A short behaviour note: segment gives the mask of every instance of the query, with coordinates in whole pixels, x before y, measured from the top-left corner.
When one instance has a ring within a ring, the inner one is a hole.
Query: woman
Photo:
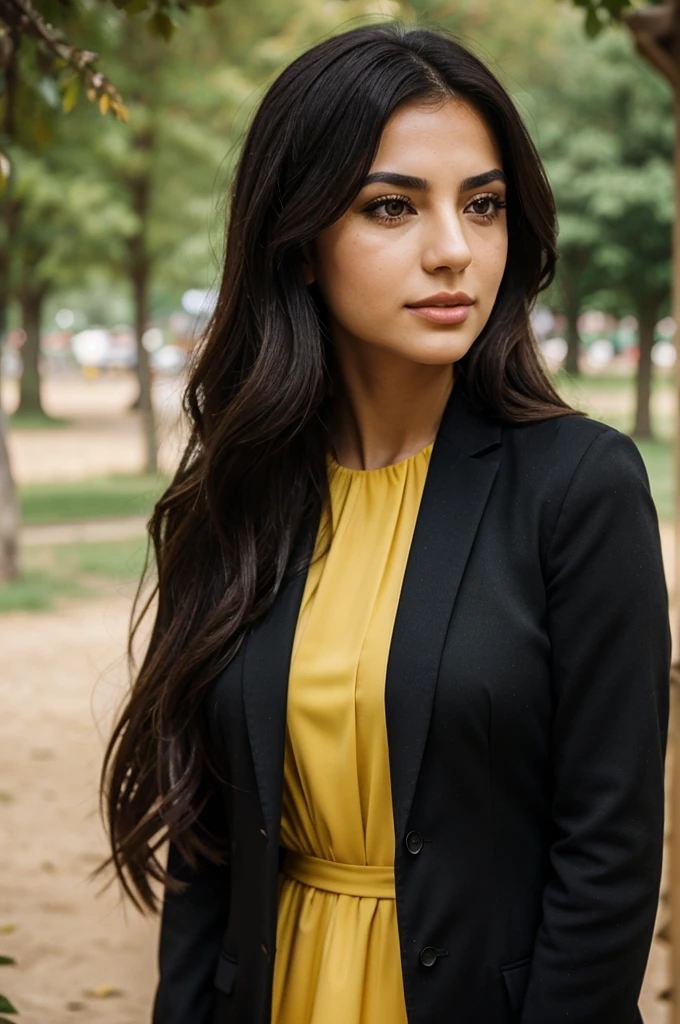
[[[104,775],[114,863],[132,898],[154,908],[153,878],[165,882],[154,1024],[510,1024],[633,1024],[655,918],[661,861],[670,638],[657,519],[642,458],[628,436],[572,410],[554,390],[539,359],[528,316],[536,296],[552,279],[556,260],[554,203],[540,161],[512,103],[490,72],[462,46],[435,32],[383,26],[350,30],[303,53],[270,87],[249,129],[234,184],[223,281],[215,315],[186,393],[193,433],[177,473],[150,520],[158,573],[158,605],[149,647],[109,747]],[[167,876],[156,855],[166,836],[170,839]]]

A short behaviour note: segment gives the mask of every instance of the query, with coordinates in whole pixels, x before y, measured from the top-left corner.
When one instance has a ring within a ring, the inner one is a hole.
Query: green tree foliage
[[[601,33],[603,29],[614,23],[619,22],[624,11],[642,5],[631,0],[571,0],[575,7],[582,9],[585,13],[585,19],[584,23],[587,34],[591,37],[595,37]],[[665,0],[650,0],[648,5],[661,4]]]
[[[573,0],[574,5],[584,10],[585,14],[585,26],[587,34],[593,37],[599,34],[606,25],[619,20],[624,10],[632,6],[629,0]]]
[[[8,290],[19,306],[21,323],[28,336],[22,350],[24,372],[21,381],[20,412],[32,415],[42,412],[39,373],[39,341],[43,303],[52,291],[80,281],[84,267],[100,263],[124,226],[124,211],[91,162],[92,139],[102,122],[97,106],[90,110],[90,118],[64,116],[64,105],[76,103],[67,83],[61,91],[51,76],[40,71],[40,60],[33,40],[29,38],[18,55],[18,72],[14,98],[15,129],[8,150],[13,170],[11,195],[5,195],[6,220],[11,217],[11,261],[7,267]],[[101,22],[103,17],[100,7],[94,9],[94,17]]]
[[[41,0],[39,11],[30,0],[0,0],[0,343],[6,328],[10,294],[20,296],[29,342],[24,354],[29,367],[22,398],[39,405],[37,366],[41,300],[47,283],[42,280],[44,267],[50,263],[51,245],[44,249],[42,236],[35,249],[36,220],[26,211],[44,208],[48,190],[39,187],[31,192],[31,182],[18,183],[12,167],[16,148],[23,147],[28,164],[40,149],[51,145],[53,137],[52,116],[58,111],[68,114],[74,110],[82,92],[103,114],[112,113],[123,122],[129,117],[116,86],[99,67],[99,55],[93,48],[92,40],[75,41],[81,22],[104,18],[110,6],[107,0],[71,0],[67,4],[51,0]],[[18,571],[17,553],[18,508],[5,437],[6,423],[0,408],[0,581],[15,579]],[[177,26],[177,12],[189,11],[193,0],[117,0],[122,18],[143,20],[151,38],[169,39]],[[36,275],[30,270],[33,259],[42,270]],[[208,6],[212,0],[195,0],[199,6]],[[62,216],[57,227],[64,227]],[[30,203],[31,193],[37,202]],[[147,420],[152,421],[149,407]],[[75,269],[78,259],[70,264]]]
[[[618,31],[608,31],[587,46],[568,46],[562,63],[556,67],[553,87],[535,93],[532,110],[538,129],[535,135],[557,198],[560,222],[560,261],[556,288],[551,295],[568,316],[571,339],[577,339],[576,318],[588,304],[620,316],[633,312],[639,322],[640,359],[635,434],[649,436],[650,353],[654,338],[654,324],[670,304],[672,275],[673,174],[673,108],[671,92],[659,76],[636,57],[630,36]]]
[[[75,119],[57,126],[50,145],[42,153],[16,147],[14,155],[16,175],[14,198],[19,213],[14,241],[14,290],[26,339],[22,351],[24,370],[20,383],[20,414],[42,414],[39,368],[39,345],[44,303],[54,290],[81,284],[84,268],[105,264],[125,234],[133,230],[132,217],[126,205],[111,188],[103,175],[97,176],[92,165],[90,140]]]
[[[211,285],[216,272],[215,250],[211,247],[211,219],[216,208],[222,208],[241,133],[268,77],[321,34],[331,31],[353,14],[363,16],[364,4],[345,0],[336,6],[289,0],[287,4],[256,0],[248,8],[226,4],[194,12],[169,46],[162,37],[147,38],[126,11],[110,14],[102,26],[95,10],[90,24],[81,23],[80,30],[90,38],[102,32],[97,48],[124,95],[130,118],[125,124],[109,121],[97,131],[89,126],[91,145],[90,170],[126,208],[129,215],[122,237],[114,237],[106,255],[106,269],[114,286],[125,280],[133,303],[137,338],[141,338],[150,320],[154,291]],[[145,414],[149,473],[154,471],[156,447],[150,397],[148,358],[140,345],[140,404]],[[78,106],[71,115],[91,119],[94,113]],[[97,262],[85,260],[91,271]]]

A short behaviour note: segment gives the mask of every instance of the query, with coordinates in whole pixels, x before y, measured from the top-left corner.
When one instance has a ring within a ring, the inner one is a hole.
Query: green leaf
[[[18,1012],[8,999],[4,996],[0,995],[0,1012],[5,1013],[13,1014],[17,1014]]]
[[[65,113],[70,113],[77,103],[80,93],[80,83],[77,76],[73,76],[68,81],[64,90],[62,101],[62,107]]]
[[[574,6],[584,10],[586,15],[585,24],[586,33],[591,37],[597,36],[608,23],[620,21],[623,12],[633,6],[631,0],[572,0]]]
[[[607,9],[612,17],[618,20],[625,9],[632,7],[631,0],[606,0],[604,5]]]
[[[171,38],[178,26],[165,12],[158,10],[145,22],[150,34],[164,38],[168,42]]]
[[[124,3],[124,8],[129,15],[134,15],[142,12],[148,9],[149,5],[149,0],[130,0],[130,2]]]
[[[11,957],[7,956],[0,956],[0,966],[15,965],[16,963],[15,959]]]
[[[596,37],[601,31],[603,27],[603,24],[599,16],[595,10],[591,8],[587,12],[585,23],[585,29],[588,36],[592,38]]]
[[[16,1024],[16,1022],[13,1022],[9,1020],[5,1017],[0,1017],[0,1024]]]

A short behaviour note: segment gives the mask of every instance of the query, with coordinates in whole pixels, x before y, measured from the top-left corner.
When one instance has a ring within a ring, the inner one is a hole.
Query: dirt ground
[[[0,951],[16,958],[19,966],[0,971],[0,991],[8,995],[21,1011],[20,1024],[65,1024],[80,1020],[87,1024],[148,1024],[156,978],[157,919],[143,919],[132,909],[122,907],[116,887],[99,896],[100,883],[90,883],[87,876],[107,851],[95,803],[99,767],[112,715],[122,696],[126,677],[124,644],[133,589],[113,586],[102,599],[69,601],[48,612],[0,615]],[[138,471],[144,458],[137,416],[126,411],[135,391],[131,379],[122,378],[104,382],[58,382],[48,385],[46,405],[51,413],[76,418],[68,428],[17,432],[12,439],[12,456],[17,477],[24,482]],[[659,997],[668,986],[666,941],[655,940],[640,1004],[646,1024],[668,1024],[668,1002]],[[177,389],[165,384],[157,392],[166,439],[162,452],[168,469],[177,452]],[[674,601],[672,532],[664,526],[663,541],[670,595]],[[664,925],[668,911],[662,901],[658,923]]]
[[[116,473],[138,473],[144,469],[144,446],[139,413],[129,411],[137,395],[137,386],[132,374],[113,372],[90,381],[76,375],[55,376],[46,380],[43,387],[43,404],[48,415],[71,420],[68,426],[21,430],[10,433],[9,444],[14,476],[19,483],[79,480]],[[174,378],[160,378],[155,383],[154,398],[158,421],[159,467],[168,472],[176,465],[183,436],[180,420],[180,403],[181,383]],[[3,408],[10,414],[16,406],[17,394],[15,381],[5,380],[2,385]]]
[[[96,789],[100,763],[112,710],[120,699],[124,682],[124,640],[131,595],[116,592],[97,602],[68,602],[56,613],[14,613],[0,617],[0,647],[3,667],[0,682],[0,952],[16,957],[19,967],[2,971],[0,988],[18,1007],[22,1024],[67,1024],[75,1021],[138,1024],[148,1021],[156,976],[157,921],[143,919],[132,909],[124,913],[115,887],[98,897],[101,884],[88,882],[87,876],[107,852],[97,812]]]

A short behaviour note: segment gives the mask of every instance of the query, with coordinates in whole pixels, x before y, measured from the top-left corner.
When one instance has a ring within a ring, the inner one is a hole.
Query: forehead
[[[403,105],[394,112],[385,125],[371,170],[385,170],[416,174],[428,169],[428,174],[422,174],[434,180],[437,172],[450,179],[452,173],[460,178],[494,167],[503,168],[500,149],[484,118],[470,103],[458,98],[448,98],[435,104],[416,100]]]

